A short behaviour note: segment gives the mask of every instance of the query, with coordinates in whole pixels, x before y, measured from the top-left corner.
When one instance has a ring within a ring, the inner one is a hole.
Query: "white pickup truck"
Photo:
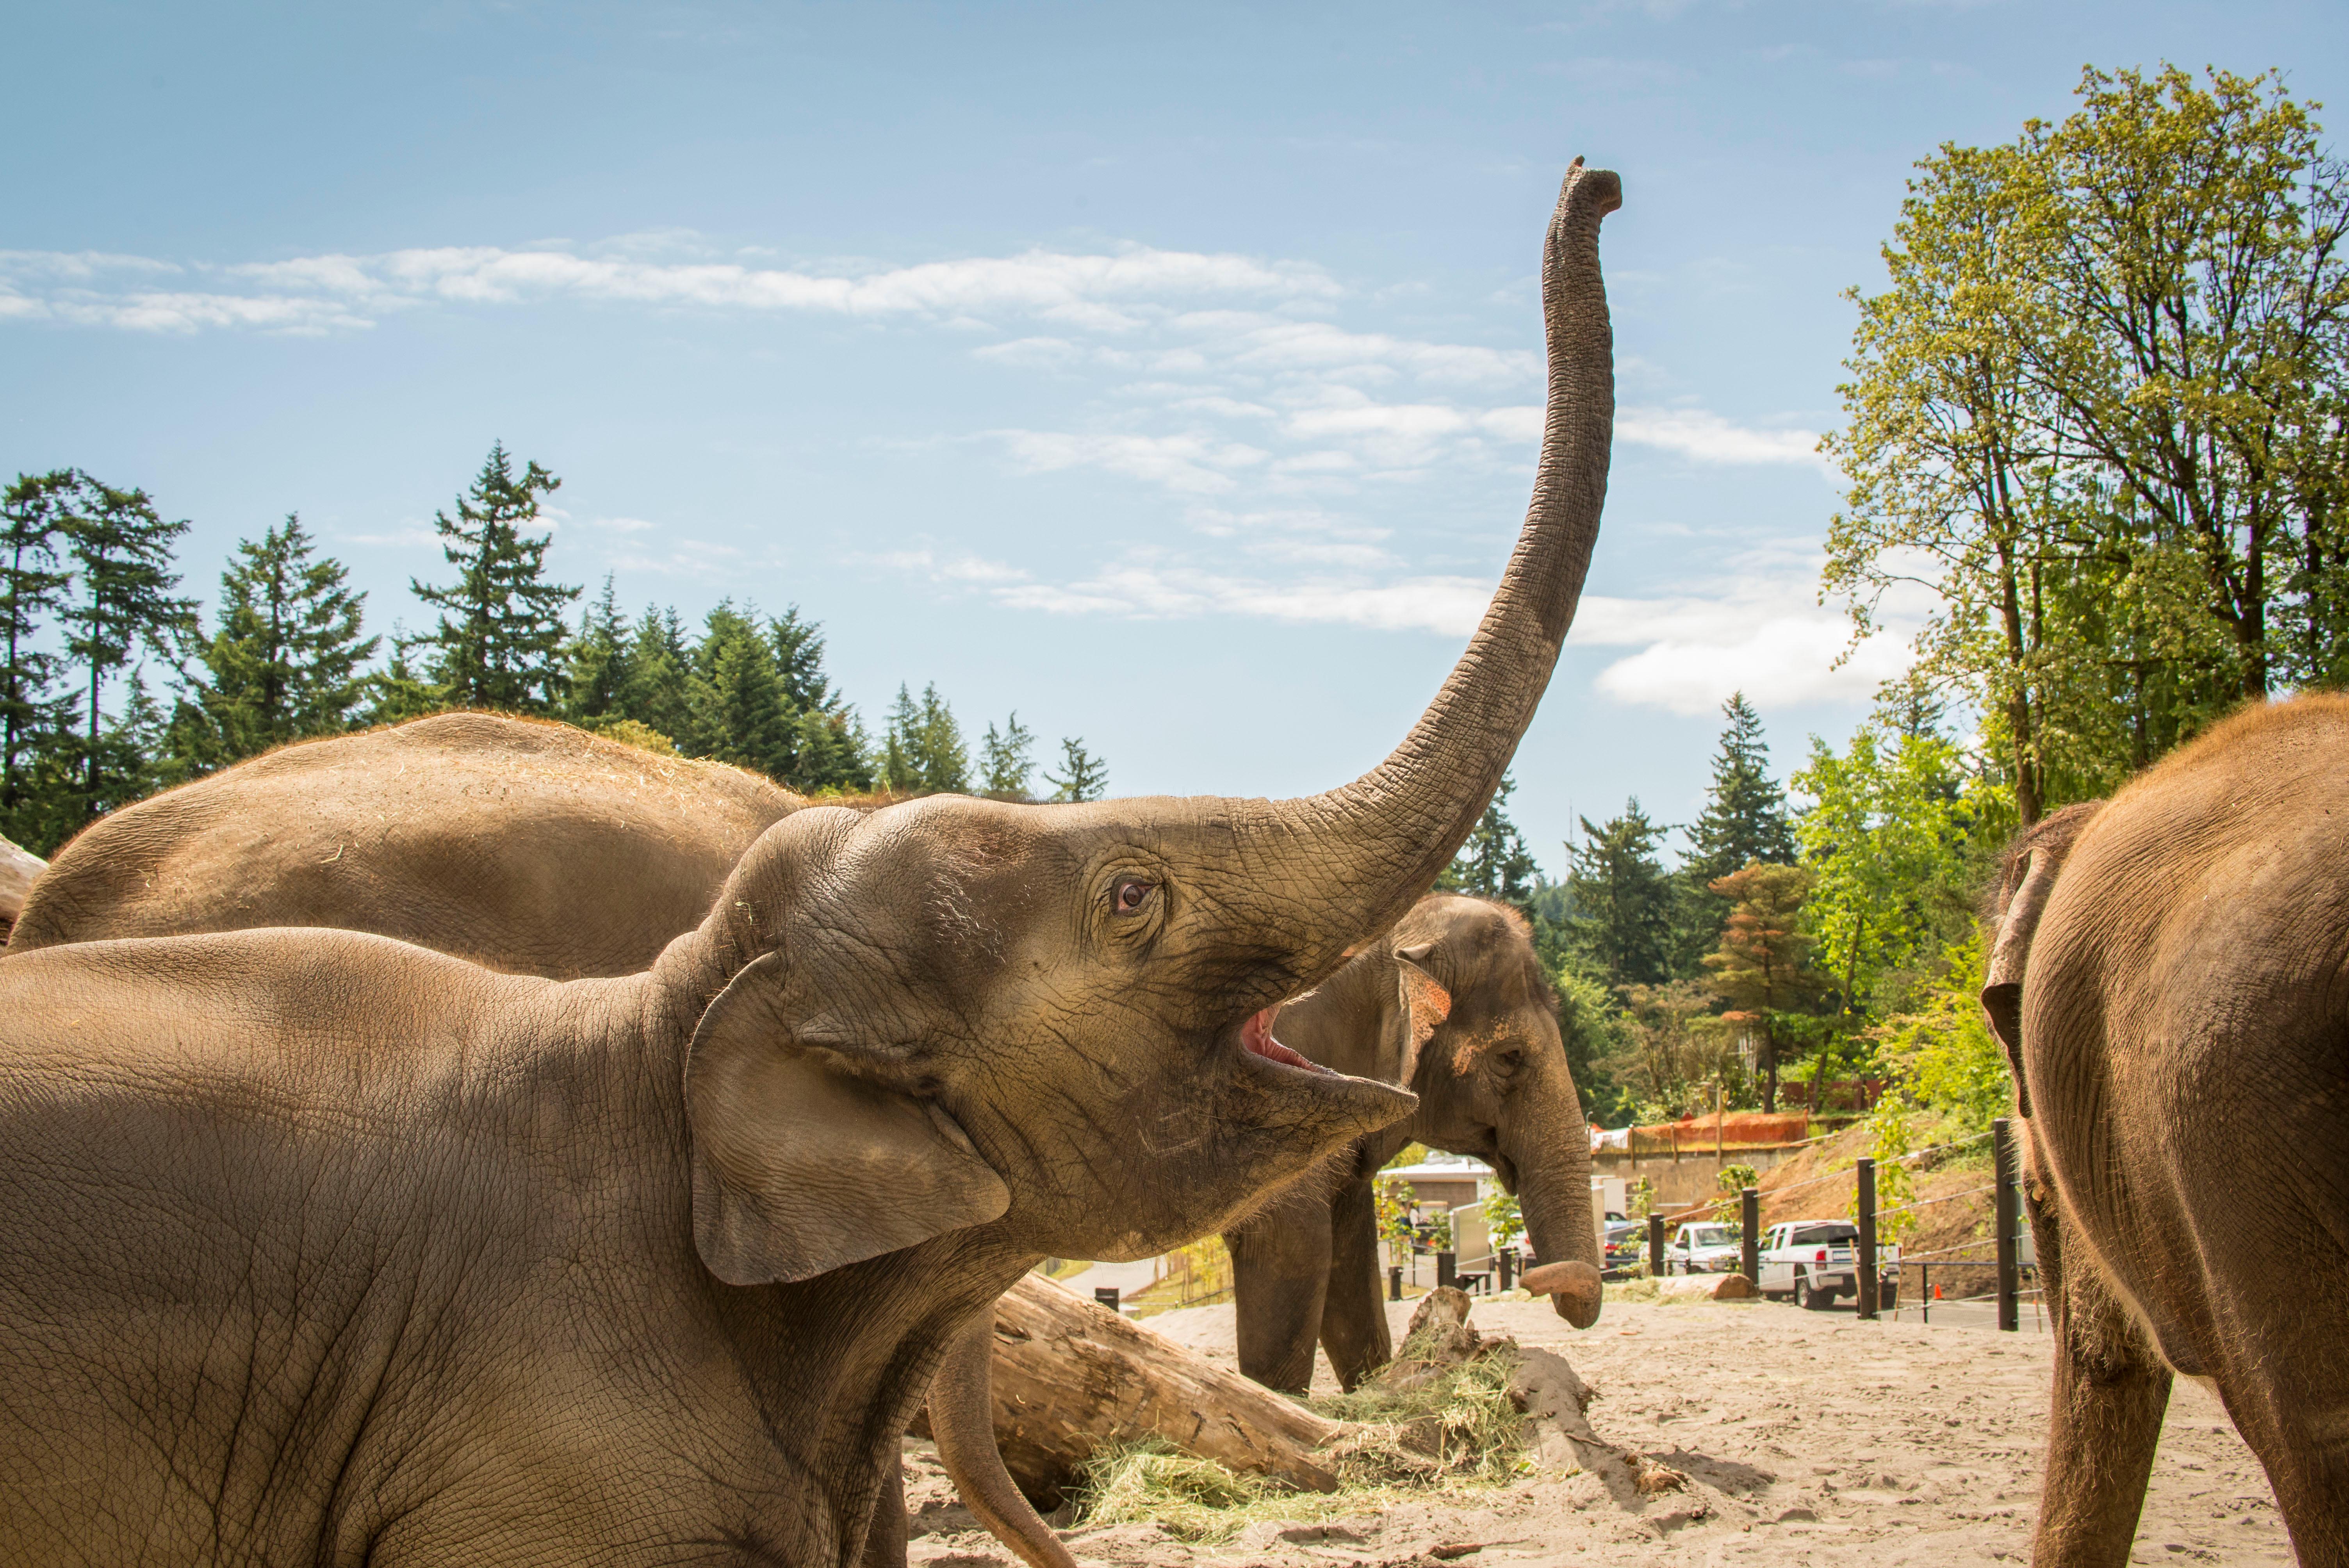
[[[1845,1220],[1811,1220],[1782,1222],[1769,1228],[1762,1237],[1757,1285],[1764,1296],[1812,1309],[1823,1309],[1837,1299],[1857,1299],[1857,1226]],[[1899,1276],[1898,1246],[1878,1246],[1878,1309],[1889,1310],[1896,1301]]]

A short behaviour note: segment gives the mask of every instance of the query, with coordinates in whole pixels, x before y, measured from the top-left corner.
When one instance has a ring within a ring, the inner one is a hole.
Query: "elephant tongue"
[[[1274,1019],[1280,1008],[1277,1005],[1254,1014],[1243,1027],[1242,1041],[1247,1050],[1272,1061],[1316,1072],[1328,1073],[1329,1069],[1310,1061],[1277,1040],[1272,1032]]]

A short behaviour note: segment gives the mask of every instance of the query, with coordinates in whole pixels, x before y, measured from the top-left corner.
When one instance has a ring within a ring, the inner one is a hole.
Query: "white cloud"
[[[1763,569],[1683,594],[1641,599],[1586,595],[1578,608],[1570,644],[1639,649],[1604,668],[1594,683],[1601,693],[1630,705],[1656,707],[1687,717],[1711,713],[1733,691],[1742,690],[1759,706],[1773,707],[1824,701],[1866,701],[1882,682],[1908,667],[1913,620],[1888,605],[1887,629],[1860,645],[1838,668],[1837,662],[1850,645],[1850,624],[1840,612],[1817,604],[1814,573]]]
[[[1269,455],[1258,448],[1235,442],[1219,443],[1200,435],[1079,434],[1011,429],[989,432],[1005,445],[1015,464],[1029,472],[1050,472],[1089,466],[1161,485],[1178,493],[1203,494],[1230,490],[1236,483],[1231,471],[1264,464]]]
[[[1674,451],[1699,462],[1713,464],[1795,464],[1827,469],[1826,460],[1817,452],[1818,432],[1801,429],[1755,429],[1739,426],[1705,410],[1630,407],[1619,410],[1615,428],[1619,439]]]
[[[1385,630],[1419,630],[1464,636],[1476,625],[1491,595],[1491,584],[1469,578],[1423,576],[1380,584],[1337,580],[1282,583],[1139,561],[1111,568],[1092,577],[1064,585],[1037,583],[1008,588],[997,595],[1008,606],[1061,614],[1106,614],[1148,619],[1185,619],[1216,614],[1305,624],[1347,624]]]
[[[0,287],[33,306],[11,308],[13,315],[41,314],[77,323],[150,331],[229,327],[306,331],[366,325],[387,313],[430,303],[494,305],[558,299],[719,310],[923,316],[949,322],[999,315],[1031,315],[1094,333],[1128,333],[1143,322],[1137,308],[1163,313],[1172,303],[1204,298],[1326,301],[1342,291],[1319,267],[1307,263],[1135,246],[1093,255],[1044,251],[836,273],[752,266],[735,262],[657,262],[629,254],[589,255],[557,248],[422,247],[367,255],[336,253],[223,266],[191,266],[149,258],[39,252],[0,252]],[[197,274],[214,285],[200,292],[156,293],[131,281],[160,273]]]

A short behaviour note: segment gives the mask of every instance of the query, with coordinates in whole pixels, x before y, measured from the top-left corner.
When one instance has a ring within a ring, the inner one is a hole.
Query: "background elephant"
[[[1983,1006],[2013,1062],[2026,1130],[2024,1189],[2057,1354],[2035,1561],[2043,1564],[2117,1564],[2127,1562],[2174,1372],[2212,1379],[2246,1441],[2265,1466],[2301,1563],[2349,1564],[2349,1357],[2338,1327],[2349,1275],[2349,698],[2317,696],[2245,710],[2156,766],[2103,804],[2060,812],[2017,842],[2002,880]]]
[[[1347,788],[1308,801],[1158,800],[1044,809],[938,798],[870,813],[802,810],[766,830],[734,869],[709,915],[643,975],[550,987],[360,934],[280,930],[24,952],[0,966],[0,1118],[16,1157],[0,1176],[0,1295],[42,1308],[0,1314],[0,1364],[16,1393],[0,1416],[0,1480],[10,1546],[24,1554],[128,1555],[170,1542],[242,1553],[581,1560],[617,1538],[721,1540],[745,1554],[844,1563],[859,1549],[889,1450],[948,1337],[1040,1254],[1134,1256],[1229,1222],[1262,1187],[1409,1105],[1394,1089],[1304,1069],[1268,1036],[1271,1010],[1402,914],[1479,815],[1556,660],[1597,530],[1612,397],[1596,228],[1618,200],[1611,175],[1569,174],[1546,258],[1552,393],[1534,508],[1492,609],[1430,710],[1386,763]]]
[[[1234,1259],[1240,1367],[1250,1377],[1298,1395],[1309,1388],[1317,1340],[1349,1389],[1393,1356],[1378,1270],[1373,1174],[1409,1141],[1485,1159],[1520,1202],[1537,1260],[1601,1265],[1589,1202],[1588,1137],[1557,1021],[1556,1002],[1522,917],[1506,906],[1450,893],[1423,898],[1390,934],[1279,1016],[1282,1040],[1311,1060],[1350,1074],[1408,1085],[1420,1098],[1412,1118],[1361,1140],[1332,1183],[1299,1183],[1226,1239]],[[1598,1294],[1555,1297],[1558,1311],[1581,1327],[1597,1318]]]

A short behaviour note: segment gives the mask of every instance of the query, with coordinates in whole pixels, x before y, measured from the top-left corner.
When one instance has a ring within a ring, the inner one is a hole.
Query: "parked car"
[[[1666,1273],[1684,1274],[1735,1272],[1741,1263],[1741,1249],[1735,1228],[1723,1222],[1686,1222],[1680,1225],[1674,1236],[1667,1244]]]
[[[1604,1264],[1605,1272],[1637,1272],[1643,1261],[1647,1226],[1644,1222],[1609,1220],[1605,1228]]]
[[[1761,1244],[1759,1289],[1766,1298],[1788,1301],[1808,1309],[1824,1309],[1838,1299],[1857,1299],[1857,1226],[1844,1220],[1809,1220],[1780,1222],[1765,1232]],[[1899,1274],[1898,1246],[1878,1248],[1879,1279],[1878,1299],[1879,1310],[1890,1308],[1897,1301]]]

